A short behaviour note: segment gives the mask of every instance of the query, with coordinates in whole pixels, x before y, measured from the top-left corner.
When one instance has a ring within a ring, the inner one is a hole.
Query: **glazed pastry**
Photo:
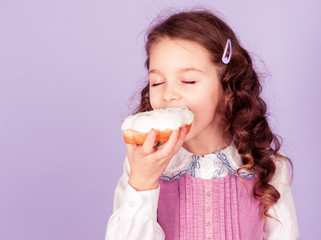
[[[143,112],[128,116],[122,123],[121,129],[123,133],[125,142],[128,144],[135,144],[142,145],[148,133],[151,129],[155,129],[157,133],[155,144],[160,143],[166,142],[169,138],[173,130],[179,130],[184,127],[187,127],[188,133],[190,129],[195,116],[193,114],[189,109],[185,107],[178,108],[164,108],[151,111]]]

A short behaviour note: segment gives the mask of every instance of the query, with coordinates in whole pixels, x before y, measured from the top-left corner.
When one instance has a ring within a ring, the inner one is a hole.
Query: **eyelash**
[[[186,84],[191,84],[191,85],[196,83],[196,81],[181,81]]]
[[[181,81],[186,84],[192,85],[196,83],[196,81]],[[155,87],[159,85],[163,84],[163,82],[161,83],[156,83],[151,85],[151,87]]]
[[[164,83],[154,83],[156,84],[152,84],[151,87],[155,87]]]

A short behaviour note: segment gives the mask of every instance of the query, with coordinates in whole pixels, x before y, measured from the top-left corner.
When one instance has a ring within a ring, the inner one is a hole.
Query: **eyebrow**
[[[203,73],[205,72],[201,70],[193,67],[188,67],[190,68],[183,68],[178,70],[177,72],[180,73],[191,71],[194,71]],[[156,69],[153,69],[149,71],[148,74],[148,75],[152,73],[157,74],[161,74],[161,72],[160,71]]]

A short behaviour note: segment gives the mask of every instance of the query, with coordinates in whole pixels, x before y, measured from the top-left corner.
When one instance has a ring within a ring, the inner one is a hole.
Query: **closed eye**
[[[151,85],[151,87],[155,87],[160,85],[164,83],[165,82],[160,82],[162,83],[155,83]]]
[[[182,81],[183,83],[188,84],[195,84],[197,82],[195,81]]]

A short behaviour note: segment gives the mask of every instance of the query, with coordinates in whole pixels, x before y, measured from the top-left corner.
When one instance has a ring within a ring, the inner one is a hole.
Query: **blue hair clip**
[[[232,54],[232,47],[230,39],[227,39],[226,45],[224,51],[222,58],[222,62],[225,64],[228,64],[230,61]],[[229,56],[226,56],[228,47],[229,47]]]

